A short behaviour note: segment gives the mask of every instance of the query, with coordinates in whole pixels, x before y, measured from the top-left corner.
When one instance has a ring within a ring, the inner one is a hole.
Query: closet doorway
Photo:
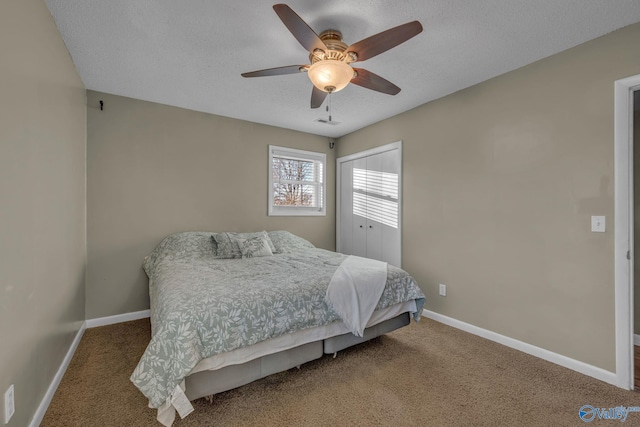
[[[336,159],[336,185],[337,189],[336,208],[336,246],[338,252],[380,260],[401,268],[401,221],[402,203],[401,198],[402,190],[402,141],[393,143]]]

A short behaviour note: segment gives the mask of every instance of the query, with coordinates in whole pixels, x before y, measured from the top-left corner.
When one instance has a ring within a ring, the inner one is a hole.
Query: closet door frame
[[[341,253],[341,190],[341,175],[342,163],[393,150],[398,150],[399,165],[398,188],[398,225],[400,241],[400,264],[402,264],[402,243],[403,193],[403,167],[402,140],[345,156],[336,159],[336,251]]]

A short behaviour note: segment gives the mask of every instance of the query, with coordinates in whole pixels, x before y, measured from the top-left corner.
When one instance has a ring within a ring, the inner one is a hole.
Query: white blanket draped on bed
[[[334,274],[329,284],[326,294],[327,299],[353,334],[362,337],[365,328],[383,293],[387,278],[387,263],[380,261],[351,255],[343,261]]]

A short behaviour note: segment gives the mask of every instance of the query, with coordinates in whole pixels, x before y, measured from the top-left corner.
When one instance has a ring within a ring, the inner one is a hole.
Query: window
[[[326,190],[325,183],[326,155],[322,153],[300,150],[269,145],[269,198],[268,215],[273,216],[325,216],[325,196]]]

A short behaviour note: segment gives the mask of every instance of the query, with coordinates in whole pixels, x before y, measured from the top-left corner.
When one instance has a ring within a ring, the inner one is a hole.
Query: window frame
[[[327,190],[326,179],[327,168],[326,153],[303,150],[273,145],[269,145],[268,166],[268,216],[326,216],[326,194]],[[311,185],[321,185],[322,196],[320,197],[321,207],[287,206],[274,205],[274,195],[273,158],[286,157],[308,161],[319,162],[322,166],[321,182],[314,181]]]

